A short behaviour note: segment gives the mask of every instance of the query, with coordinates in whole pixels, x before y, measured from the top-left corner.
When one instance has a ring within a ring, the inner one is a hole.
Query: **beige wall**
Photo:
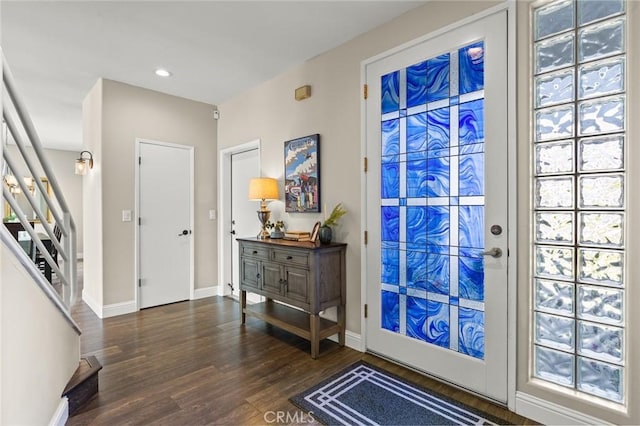
[[[219,106],[221,114],[218,137],[220,149],[260,138],[262,172],[266,176],[279,178],[282,191],[283,163],[283,141],[314,133],[321,134],[321,181],[322,201],[329,211],[337,202],[342,202],[349,213],[341,219],[341,224],[337,229],[337,240],[348,243],[347,260],[347,329],[360,334],[361,302],[361,218],[362,208],[360,204],[362,160],[361,151],[361,126],[360,107],[362,94],[360,69],[362,61],[489,7],[500,2],[458,1],[453,8],[451,2],[434,2],[414,10],[337,48],[315,58]],[[291,229],[311,229],[315,221],[322,219],[323,214],[283,214],[282,202],[270,204],[275,217],[282,217]],[[302,102],[294,101],[294,89],[305,84],[312,85],[312,97]]]
[[[78,156],[79,152],[65,151],[61,150],[45,149],[44,151],[62,191],[76,225],[77,235],[77,251],[80,255],[83,251],[83,226],[82,203],[82,176],[76,175],[74,167],[75,160]],[[28,176],[27,167],[22,162],[18,148],[14,144],[7,147],[9,153],[14,160],[23,166],[15,172],[17,176]],[[32,158],[36,158],[32,148],[27,148],[28,155]],[[44,177],[44,172],[39,174]]]
[[[48,424],[61,401],[61,394],[78,365],[80,358],[80,337],[55,306],[27,273],[24,268],[4,244],[0,244],[1,271],[0,304],[0,333],[2,337],[0,351],[0,387],[3,391],[0,400],[0,425],[41,425]]]
[[[92,191],[94,187],[101,192],[101,221],[93,226],[101,226],[103,251],[99,259],[92,259],[90,268],[95,268],[94,261],[101,263],[103,306],[134,301],[135,292],[135,271],[134,222],[121,222],[122,210],[135,210],[135,138],[195,146],[195,201],[194,205],[195,287],[202,288],[216,285],[217,269],[216,229],[215,222],[208,219],[208,210],[216,208],[217,123],[213,116],[214,106],[108,80],[101,80],[101,101],[87,99],[85,107],[101,110],[99,112],[87,110],[84,115],[99,117],[100,132],[93,137],[100,146],[100,154],[94,157],[99,172],[93,180],[85,180],[85,190]],[[100,238],[88,225],[85,230],[86,239]],[[85,216],[96,206],[85,206]]]

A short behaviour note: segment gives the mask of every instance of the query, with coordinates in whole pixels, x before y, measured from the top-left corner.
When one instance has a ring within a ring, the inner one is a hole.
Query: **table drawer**
[[[301,266],[307,267],[309,264],[309,257],[307,253],[302,253],[298,251],[294,250],[272,249],[272,260],[274,261],[286,263]]]
[[[263,245],[243,244],[242,243],[241,248],[242,251],[241,256],[249,256],[263,259],[267,260],[269,252],[267,247]]]

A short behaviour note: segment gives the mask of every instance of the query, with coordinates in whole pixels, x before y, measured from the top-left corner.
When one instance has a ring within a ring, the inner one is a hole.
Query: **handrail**
[[[76,296],[77,278],[76,226],[67,203],[51,166],[45,154],[43,146],[25,106],[17,90],[12,73],[2,52],[2,80],[7,96],[2,99],[2,115],[8,131],[15,142],[22,158],[32,176],[39,176],[41,169],[54,193],[55,204],[39,178],[34,179],[45,203],[61,232],[62,242],[58,240],[42,209],[34,199],[25,183],[18,179],[18,184],[49,238],[63,260],[62,271],[56,261],[51,255],[7,187],[3,184],[3,198],[11,207],[43,258],[60,279],[62,286],[62,294],[58,295],[68,314]],[[2,161],[2,171],[6,169],[16,175],[16,164],[3,148]],[[14,252],[18,249],[22,250],[17,240],[6,241],[3,234],[3,241],[12,246]],[[27,144],[32,146],[36,161],[26,151]],[[5,98],[14,107],[11,114],[4,104]],[[49,283],[48,295],[58,294]],[[21,129],[26,136],[26,141],[22,138]],[[1,145],[6,146],[7,141],[3,140]],[[14,120],[13,114],[17,115],[18,121]],[[41,285],[43,280],[38,280]]]
[[[62,273],[37,234],[34,229],[30,224],[24,213],[16,201],[11,195],[8,189],[4,185],[3,190],[3,195],[12,208],[16,213],[24,229],[30,236],[32,241],[36,244],[37,248],[61,279],[65,285],[70,285],[67,279]]]
[[[16,124],[10,115],[5,112],[3,114],[3,118],[11,134],[26,165],[32,176],[37,176],[39,173],[37,168],[33,161],[27,153],[26,149],[26,145],[19,133]],[[62,223],[63,221],[62,217],[58,211],[52,208],[53,204],[51,198],[40,180],[36,178],[35,182],[46,203],[50,208],[53,217],[56,223]],[[67,235],[68,231],[63,229],[63,235]],[[5,151],[4,156],[8,164],[7,154]]]
[[[63,260],[67,261],[69,259],[64,252],[64,249],[58,241],[50,225],[46,220],[46,216],[42,211],[39,205],[38,205],[28,189],[26,184],[21,180],[16,180],[26,198],[40,220],[48,235],[52,242],[63,256]],[[7,164],[12,171],[16,169],[15,164],[9,155],[5,151],[3,156]],[[13,203],[15,202],[10,195],[5,195],[13,210],[16,211]],[[8,190],[3,186],[3,192]],[[35,174],[33,170],[31,174]]]
[[[7,229],[0,229],[0,238],[2,241],[16,257],[25,269],[47,296],[58,308],[72,328],[80,335],[81,333],[81,329],[72,317],[70,313],[57,294],[24,251],[20,246],[15,244],[15,240],[10,234]]]
[[[6,59],[2,53],[3,73],[3,80],[8,93],[13,103],[33,148],[36,153],[45,174],[48,178],[57,200],[62,210],[66,212],[70,211],[53,171],[44,154],[42,144],[24,104],[15,89],[15,85],[12,73],[8,66]],[[75,230],[75,223],[72,218],[70,221],[72,229]]]

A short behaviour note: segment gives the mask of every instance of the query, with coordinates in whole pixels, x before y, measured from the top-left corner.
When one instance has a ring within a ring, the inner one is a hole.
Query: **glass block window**
[[[588,0],[562,0],[545,4],[533,10],[533,145],[532,152],[534,177],[533,248],[533,376],[541,379],[617,402],[624,402],[625,352],[625,210],[625,151],[626,107],[625,2],[621,0],[600,1]]]
[[[392,332],[483,360],[485,352],[484,325],[484,222],[484,41],[478,41],[381,76],[381,283],[381,327]]]

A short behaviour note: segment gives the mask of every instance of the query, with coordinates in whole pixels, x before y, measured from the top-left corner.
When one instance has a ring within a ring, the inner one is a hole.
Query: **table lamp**
[[[270,217],[270,211],[267,209],[266,200],[274,200],[279,198],[277,180],[272,178],[251,178],[249,185],[249,200],[261,200],[260,209],[257,211],[258,217],[262,225],[261,231],[258,235],[258,239],[265,239],[269,238],[269,233],[266,229],[266,224]]]

